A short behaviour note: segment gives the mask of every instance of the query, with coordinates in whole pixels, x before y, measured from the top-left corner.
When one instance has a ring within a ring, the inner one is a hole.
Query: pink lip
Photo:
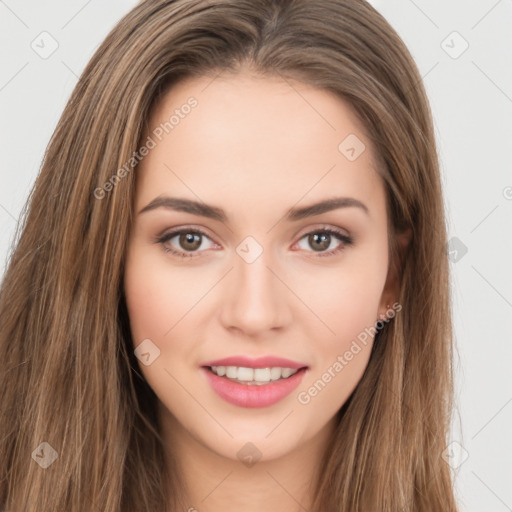
[[[285,379],[270,382],[264,385],[252,385],[242,384],[214,374],[209,368],[203,367],[200,369],[205,375],[209,383],[215,392],[222,398],[228,402],[237,406],[249,408],[266,407],[275,404],[290,394],[299,385],[308,369],[303,367],[293,375]],[[231,364],[231,366],[240,366]]]
[[[232,356],[225,358],[204,363],[200,366],[206,367],[217,366],[232,366],[252,368],[266,368],[279,367],[297,369],[303,368],[309,366],[303,363],[297,362],[287,359],[274,356],[266,356],[253,359],[245,356]]]

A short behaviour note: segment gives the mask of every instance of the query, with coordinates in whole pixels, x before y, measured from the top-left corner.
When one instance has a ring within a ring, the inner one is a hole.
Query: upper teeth
[[[295,369],[278,367],[268,368],[253,368],[230,366],[212,366],[211,368],[213,372],[220,376],[225,376],[232,379],[237,379],[241,381],[269,382],[282,378],[286,378],[296,373],[299,370]]]

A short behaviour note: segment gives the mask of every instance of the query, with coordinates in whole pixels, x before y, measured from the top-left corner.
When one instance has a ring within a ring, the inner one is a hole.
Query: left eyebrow
[[[334,198],[318,202],[302,208],[296,208],[289,210],[286,216],[286,220],[291,221],[297,221],[312,216],[321,214],[336,209],[350,207],[356,207],[362,209],[365,213],[369,213],[368,207],[363,203],[355,198],[347,197],[337,197]]]

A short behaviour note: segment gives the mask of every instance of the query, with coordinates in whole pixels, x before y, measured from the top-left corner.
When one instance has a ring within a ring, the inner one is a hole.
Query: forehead
[[[229,196],[231,204],[236,205],[236,197],[244,207],[258,206],[263,198],[273,204],[295,203],[303,198],[306,203],[332,195],[351,195],[366,202],[383,201],[383,189],[381,179],[376,170],[374,154],[365,129],[350,105],[333,93],[287,79],[262,77],[242,73],[237,75],[221,75],[188,79],[173,86],[153,109],[144,138],[151,136],[157,144],[140,163],[137,174],[139,204],[163,193],[199,198],[220,203]]]

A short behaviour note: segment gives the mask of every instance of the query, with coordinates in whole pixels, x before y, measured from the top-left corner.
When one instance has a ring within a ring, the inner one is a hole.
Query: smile
[[[254,368],[231,366],[210,366],[211,371],[220,377],[224,377],[239,383],[250,385],[263,385],[273,381],[288,378],[297,372],[297,369],[279,367],[265,368]]]
[[[228,366],[228,367],[216,366],[218,367],[200,367],[213,391],[227,402],[240,407],[253,408],[270,406],[279,402],[292,393],[299,385],[308,370],[306,367],[295,369],[281,367],[263,368],[252,368]]]

